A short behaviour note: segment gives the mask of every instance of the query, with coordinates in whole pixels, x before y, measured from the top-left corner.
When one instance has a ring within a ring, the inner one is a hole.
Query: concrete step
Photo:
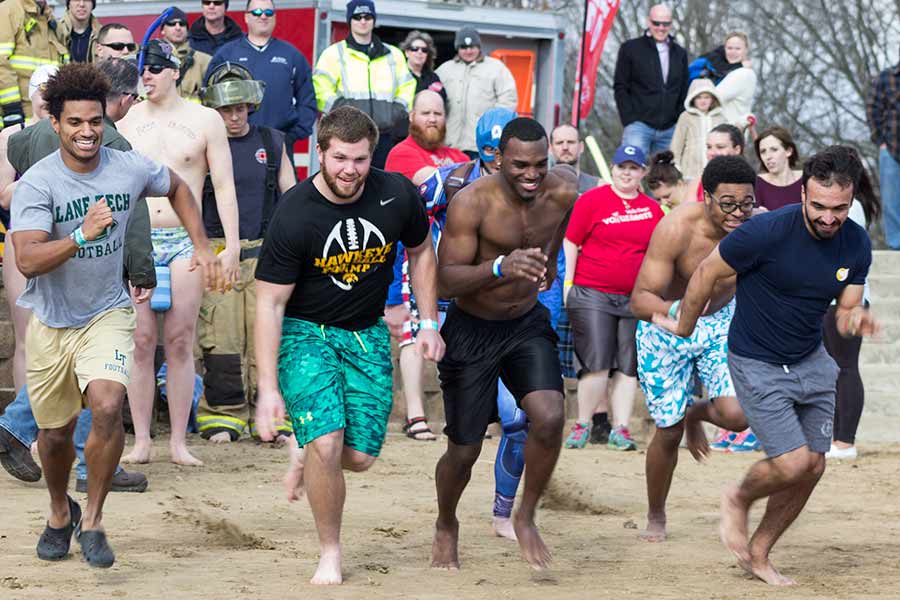
[[[871,272],[874,273],[887,272],[891,272],[895,274],[900,274],[900,251],[882,250],[877,250],[872,252],[873,258]]]
[[[900,340],[896,339],[879,338],[881,339],[865,339],[862,344],[859,361],[861,365],[877,365],[892,364],[897,365],[900,358]]]
[[[895,364],[860,365],[860,373],[867,392],[878,393],[891,394],[900,401],[900,368]],[[900,402],[898,402],[898,410],[900,410]]]

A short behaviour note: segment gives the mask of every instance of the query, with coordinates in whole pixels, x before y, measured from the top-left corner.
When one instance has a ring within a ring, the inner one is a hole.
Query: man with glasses
[[[436,71],[446,89],[448,97],[448,107],[446,144],[463,151],[472,159],[477,158],[479,149],[476,145],[474,134],[479,118],[488,110],[499,107],[516,110],[518,101],[516,84],[511,72],[501,61],[484,55],[480,36],[474,28],[466,26],[457,32],[455,38],[456,56],[438,67]]]
[[[265,82],[265,94],[259,107],[250,117],[250,125],[274,128],[284,133],[289,158],[293,160],[293,145],[295,141],[305,139],[311,135],[316,116],[316,100],[312,80],[312,73],[307,59],[291,44],[273,37],[276,20],[275,8],[272,0],[248,0],[245,16],[247,35],[226,44],[217,50],[206,72],[207,77],[220,65],[225,62],[239,63],[250,71],[254,79]]]
[[[141,51],[143,62],[142,83],[148,99],[135,106],[121,124],[122,132],[137,151],[172,168],[186,182],[199,206],[205,178],[209,172],[215,192],[217,209],[224,229],[225,246],[219,254],[224,274],[225,287],[229,287],[238,277],[240,252],[237,203],[235,195],[231,156],[224,123],[215,111],[179,97],[176,85],[179,74],[179,60],[169,43],[152,39]],[[163,318],[163,342],[167,365],[167,395],[171,426],[170,455],[172,462],[186,466],[202,465],[188,450],[186,439],[187,423],[191,409],[195,378],[193,358],[195,331],[203,290],[200,272],[191,269],[191,257],[202,250],[194,247],[183,224],[162,198],[152,197],[147,199],[151,217],[153,250],[156,267],[168,267],[171,275],[171,303]],[[137,319],[133,374],[128,393],[135,433],[135,446],[122,462],[149,463],[151,452],[150,425],[155,387],[154,361],[157,339],[157,320],[148,303],[136,307]]]
[[[93,62],[96,47],[96,43],[101,24],[97,18],[91,13],[96,6],[96,0],[66,0],[66,11],[58,26],[60,38],[69,50],[70,60],[74,62]]]
[[[236,22],[225,14],[229,4],[228,0],[201,0],[202,16],[193,23],[189,30],[190,46],[196,50],[213,56],[218,49],[228,42],[242,38],[243,33]]]
[[[680,441],[686,431],[688,449],[698,462],[708,455],[709,448],[702,426],[703,421],[734,431],[746,429],[747,423],[737,399],[727,363],[728,331],[734,309],[735,279],[724,280],[717,288],[698,323],[696,331],[686,339],[676,336],[659,324],[668,317],[677,318],[681,296],[686,294],[688,282],[700,264],[726,236],[751,218],[755,204],[754,188],[756,180],[754,169],[741,156],[718,156],[709,161],[702,174],[704,203],[690,202],[669,213],[656,227],[631,295],[631,311],[640,320],[636,335],[639,379],[656,431],[646,453],[646,478],[649,507],[647,528],[639,535],[644,541],[659,542],[666,540],[666,500],[677,460]],[[693,374],[696,370],[712,401],[693,403]]]
[[[27,386],[23,386],[0,419],[0,462],[11,475],[23,481],[35,481],[40,479],[41,471],[31,458],[28,448],[37,439],[38,428],[31,410]],[[135,64],[123,59],[114,58],[97,62],[97,68],[109,78],[110,86],[103,122],[103,147],[128,152],[132,146],[117,131],[114,124],[126,115],[136,99],[138,76]],[[150,240],[150,223],[146,200],[142,198],[137,201],[132,209],[125,236],[125,269],[128,281],[134,288],[153,289],[156,284]],[[60,139],[49,119],[45,119],[11,137],[8,148],[8,158],[17,173],[24,174],[36,163],[59,149]],[[74,442],[78,463],[76,467],[76,491],[84,494],[87,490],[87,467],[84,450],[91,429],[92,417],[89,408],[79,414],[74,433]],[[148,484],[146,476],[138,472],[129,472],[117,466],[111,484],[110,492],[144,492]]]
[[[677,44],[670,33],[672,25],[672,10],[664,4],[657,4],[650,8],[647,22],[648,28],[641,37],[626,41],[619,50],[614,77],[614,93],[616,104],[623,127],[622,144],[633,145],[641,148],[647,156],[669,148],[678,116],[682,111],[689,84],[687,53],[683,47]]]
[[[170,16],[160,27],[162,38],[171,44],[180,60],[180,79],[178,83],[179,92],[182,97],[200,103],[199,95],[203,84],[205,74],[212,57],[207,53],[198,51],[190,46],[188,42],[188,26],[187,15],[179,7],[172,7]]]
[[[345,40],[331,45],[322,52],[316,64],[313,80],[319,111],[326,113],[339,106],[348,105],[363,111],[373,119],[379,130],[378,144],[373,153],[372,167],[384,168],[388,154],[395,143],[395,130],[408,120],[417,83],[408,69],[405,56],[397,47],[383,43],[374,32],[377,16],[373,0],[352,0],[347,4],[346,17],[350,32]]]
[[[126,26],[119,23],[108,23],[101,28],[98,34],[95,56],[96,60],[101,60],[111,58],[119,58],[127,56],[135,52],[137,48],[132,33]]]

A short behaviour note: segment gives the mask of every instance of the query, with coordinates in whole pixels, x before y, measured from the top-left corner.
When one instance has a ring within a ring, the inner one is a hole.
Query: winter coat
[[[181,62],[180,72],[181,76],[178,87],[181,97],[198,103],[200,102],[199,93],[205,82],[205,75],[212,58],[209,54],[191,48],[187,41],[174,47],[175,51]]]
[[[674,162],[686,179],[693,179],[700,176],[706,164],[706,138],[709,131],[717,125],[727,122],[720,106],[715,106],[705,113],[693,106],[692,101],[702,93],[709,93],[718,101],[717,90],[710,79],[695,79],[691,84],[684,102],[684,110],[679,117],[673,136],[670,148],[674,155]]]
[[[194,21],[189,30],[189,42],[191,47],[196,50],[214,56],[217,50],[226,43],[234,40],[239,39],[243,36],[243,32],[237,24],[232,18],[225,16],[225,29],[223,33],[214,36],[208,32],[205,26],[205,17],[201,17]]]
[[[58,23],[58,37],[68,49],[71,41],[71,36],[74,26],[70,12],[67,9],[64,16]],[[93,62],[95,58],[97,39],[98,34],[102,26],[101,22],[94,16],[92,15],[90,20],[91,30],[88,41],[87,62]]]
[[[727,122],[736,126],[742,130],[748,126],[747,118],[752,112],[753,101],[757,83],[757,76],[751,68],[743,67],[731,72],[717,84],[716,91],[721,101],[723,114]]]
[[[464,151],[478,151],[475,139],[475,131],[478,119],[487,111],[496,107],[501,107],[516,110],[518,102],[516,83],[511,72],[500,60],[482,55],[474,61],[468,64],[457,57],[440,65],[436,71],[446,90],[448,98],[445,144]]]
[[[674,125],[683,109],[683,104],[688,88],[688,71],[687,52],[669,36],[669,68],[667,80],[663,82],[661,66],[655,40],[647,32],[642,37],[629,40],[622,44],[619,50],[614,77],[614,97],[623,127],[635,122],[641,122],[657,130],[664,130]]]

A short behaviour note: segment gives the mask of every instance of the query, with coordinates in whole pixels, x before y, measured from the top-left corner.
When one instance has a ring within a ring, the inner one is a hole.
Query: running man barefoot
[[[548,141],[545,131],[534,119],[518,118],[506,124],[499,144],[500,172],[480,178],[458,193],[450,205],[440,251],[439,280],[442,296],[454,298],[442,331],[447,340],[447,356],[438,364],[445,407],[448,448],[435,469],[439,511],[432,550],[432,567],[459,569],[457,504],[469,480],[488,424],[497,420],[497,378],[501,378],[531,422],[525,449],[525,486],[522,501],[512,520],[523,558],[536,570],[547,566],[551,556],[539,534],[534,521],[537,504],[549,480],[560,451],[564,419],[562,378],[557,348],[547,309],[536,302],[539,289],[554,280],[556,262],[565,226],[577,196],[577,176],[571,167],[559,167],[548,173]]]
[[[832,300],[837,298],[836,319],[838,332],[844,336],[872,336],[878,327],[869,310],[863,306],[864,283],[871,263],[871,245],[865,230],[847,217],[863,168],[855,149],[834,145],[808,159],[803,168],[803,202],[757,216],[726,237],[698,267],[688,285],[677,321],[658,314],[656,321],[684,338],[691,335],[702,309],[720,283],[737,275],[736,308],[728,339],[728,364],[742,409],[768,457],[754,464],[740,484],[727,489],[722,496],[721,540],[749,573],[771,585],[790,585],[796,582],[780,573],[768,558],[772,547],[800,513],[825,470],[825,453],[830,449],[838,367],[822,345],[822,320]],[[768,497],[767,508],[753,536],[747,539],[747,516],[753,502]]]
[[[256,423],[261,439],[271,441],[287,412],[298,444],[304,447],[305,458],[294,451],[285,483],[289,501],[299,498],[305,488],[319,535],[320,559],[311,584],[342,584],[340,531],[345,492],[343,469],[361,472],[371,467],[381,450],[392,402],[392,367],[388,328],[381,318],[392,277],[398,240],[407,248],[420,314],[417,350],[428,360],[440,360],[445,349],[437,325],[436,263],[427,214],[414,186],[402,175],[369,168],[378,137],[377,125],[361,111],[344,105],[324,116],[319,124],[317,152],[322,170],[284,194],[273,216],[256,271],[257,301],[255,341],[259,386]]]
[[[704,420],[734,431],[746,429],[746,421],[738,403],[727,365],[727,334],[734,308],[735,278],[718,283],[693,337],[686,341],[655,324],[654,314],[675,314],[688,282],[698,266],[724,237],[750,219],[754,205],[755,172],[742,157],[720,156],[712,159],[702,173],[703,203],[689,202],[675,208],[661,221],[655,230],[632,293],[632,311],[641,320],[637,330],[638,366],[639,378],[649,410],[657,428],[646,455],[646,476],[648,500],[648,526],[639,536],[645,541],[660,542],[666,539],[666,501],[678,457],[679,444],[685,432],[690,453],[699,461],[708,456],[709,448],[702,426]],[[693,374],[696,369],[712,401],[693,404]]]
[[[239,252],[238,211],[234,188],[231,154],[224,123],[216,111],[181,98],[176,85],[179,75],[179,60],[168,41],[152,40],[142,51],[144,63],[141,75],[148,99],[136,105],[120,123],[120,130],[136,150],[178,172],[187,183],[199,207],[206,173],[210,173],[215,191],[217,209],[224,230],[225,248],[219,254],[229,288],[239,276]],[[168,367],[167,386],[171,427],[170,450],[172,463],[188,466],[199,466],[203,463],[189,452],[186,441],[186,428],[191,409],[195,378],[193,355],[196,325],[203,292],[199,272],[190,270],[190,257],[197,251],[185,231],[185,225],[163,199],[148,198],[156,266],[170,267],[172,305],[163,318],[163,343]],[[135,337],[134,372],[128,395],[135,429],[135,445],[122,462],[145,463],[150,461],[150,424],[155,388],[154,358],[157,344],[157,316],[146,304],[137,308],[137,325]]]
[[[102,525],[102,511],[124,443],[121,407],[129,380],[135,322],[132,299],[137,306],[149,300],[149,290],[134,287],[131,299],[123,281],[123,242],[131,214],[138,200],[147,195],[165,197],[201,250],[192,259],[192,269],[200,265],[210,287],[220,283],[217,257],[207,248],[200,212],[187,185],[171,170],[134,152],[121,152],[101,147],[106,99],[110,92],[109,79],[92,65],[76,63],[63,66],[48,82],[44,93],[53,127],[59,136],[60,150],[33,165],[19,181],[12,203],[17,267],[30,280],[18,303],[34,311],[27,332],[26,375],[34,417],[40,429],[38,445],[51,502],[50,518],[36,548],[39,559],[60,560],[67,556],[73,531],[90,566],[107,568],[116,561]],[[74,454],[73,434],[78,416],[85,404],[92,410],[93,420],[85,451],[87,466],[87,503],[83,515],[80,506],[66,493]]]

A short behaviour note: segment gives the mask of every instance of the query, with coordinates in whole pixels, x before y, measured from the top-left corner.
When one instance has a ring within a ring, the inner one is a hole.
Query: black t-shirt
[[[267,158],[262,135],[258,127],[251,126],[249,132],[244,136],[228,139],[232,157],[235,190],[237,195],[239,215],[239,237],[243,239],[256,240],[263,236],[261,230],[265,192]],[[203,204],[203,216],[206,232],[209,237],[220,237],[224,235],[211,184],[208,178],[205,184],[210,189],[204,189]],[[284,134],[278,130],[270,129],[275,150],[276,186],[273,203],[278,201],[277,174],[280,170],[282,155],[284,151]]]
[[[429,229],[429,221],[423,204],[414,186],[402,175],[372,168],[366,180],[363,193],[355,203],[343,205],[333,204],[318,192],[311,177],[293,188],[283,196],[277,207],[266,235],[256,272],[256,279],[275,284],[296,284],[286,307],[285,316],[350,330],[360,330],[374,325],[383,313],[388,288],[393,278],[393,267],[398,239],[407,247],[415,247],[425,242]]]
[[[90,21],[85,31],[81,33],[72,30],[70,36],[69,48],[70,60],[73,62],[88,62],[90,58],[88,54],[92,29]]]
[[[870,239],[862,227],[848,219],[832,239],[815,239],[806,227],[800,204],[792,204],[777,210],[755,216],[724,238],[719,245],[719,252],[723,260],[737,272],[736,310],[730,326],[728,342],[729,350],[738,355],[774,364],[794,364],[810,354],[822,343],[822,320],[832,300],[839,296],[848,285],[864,285],[872,259]]]

